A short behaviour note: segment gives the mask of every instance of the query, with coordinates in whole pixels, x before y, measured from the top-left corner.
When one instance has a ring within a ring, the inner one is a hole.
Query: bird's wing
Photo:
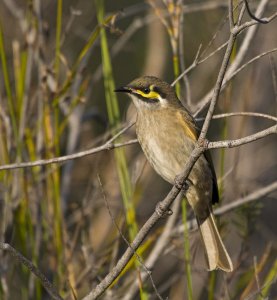
[[[212,175],[213,186],[212,195],[212,204],[219,203],[219,195],[218,188],[217,179],[213,163],[211,155],[209,150],[208,150],[204,152],[204,156],[207,161],[211,171]],[[192,119],[193,121],[191,122],[194,122],[194,125],[196,129],[197,134],[197,138],[199,137],[201,130],[199,129],[194,121],[193,117]]]
[[[219,195],[218,190],[217,179],[212,159],[210,152],[208,150],[204,152],[204,156],[207,161],[211,171],[212,175],[213,186],[212,197],[212,204],[218,203],[219,201]],[[185,122],[184,123],[187,127],[191,129],[190,131],[193,133],[194,137],[192,135],[192,139],[196,141],[198,138],[200,133],[200,129],[197,126],[194,119],[190,113],[186,108],[183,108],[183,110],[182,115]]]
[[[217,179],[211,155],[209,151],[205,151],[204,153],[204,157],[205,157],[209,165],[212,175],[213,185],[212,200],[212,204],[218,203],[219,201],[219,195],[218,190]]]

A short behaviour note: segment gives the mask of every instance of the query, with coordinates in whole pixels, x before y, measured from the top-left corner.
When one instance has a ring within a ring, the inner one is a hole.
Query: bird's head
[[[153,76],[144,76],[134,80],[130,83],[125,86],[119,88],[114,91],[117,92],[123,92],[128,94],[132,99],[136,107],[140,111],[144,111],[148,109],[155,110],[167,108],[171,106],[179,106],[180,104],[173,87],[169,84],[160,79]]]

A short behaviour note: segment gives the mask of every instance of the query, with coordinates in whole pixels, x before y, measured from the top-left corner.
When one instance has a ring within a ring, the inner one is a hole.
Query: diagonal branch
[[[26,266],[40,281],[40,282],[51,297],[52,299],[57,300],[63,300],[63,298],[59,295],[57,290],[55,288],[45,276],[36,266],[20,253],[15,249],[11,246],[9,244],[0,242],[0,249],[7,252],[17,259],[20,263]]]
[[[122,271],[134,253],[133,249],[137,249],[141,244],[152,228],[167,211],[181,191],[183,187],[188,176],[196,161],[207,148],[207,143],[205,143],[205,139],[214,111],[219,95],[224,76],[226,72],[232,50],[236,37],[236,32],[230,27],[230,36],[225,54],[215,86],[214,92],[208,113],[204,122],[200,136],[197,144],[185,166],[182,174],[175,179],[176,183],[163,201],[158,204],[158,207],[146,222],[138,233],[131,245],[125,252],[116,265],[96,287],[96,288],[89,293],[83,300],[89,300],[96,299],[105,292],[105,291],[112,283]],[[232,9],[232,0],[229,0],[229,14]]]

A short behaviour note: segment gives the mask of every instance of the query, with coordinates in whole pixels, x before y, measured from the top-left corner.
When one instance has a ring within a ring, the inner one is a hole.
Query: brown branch
[[[265,187],[259,189],[244,197],[238,199],[232,202],[225,205],[214,210],[214,213],[217,215],[221,215],[226,213],[239,207],[243,205],[251,202],[261,198],[262,197],[276,190],[277,190],[277,181],[274,182],[270,184]]]
[[[204,60],[199,61],[200,49],[201,51],[202,45],[200,45],[197,52],[193,62],[187,69],[186,67],[186,70],[181,73],[171,84],[172,87],[176,85],[177,82],[181,79],[193,69],[199,64],[204,61]],[[210,56],[206,58],[205,59],[205,60],[208,59]],[[218,49],[217,49],[214,51],[218,51]],[[213,54],[215,53],[217,52],[213,52]]]
[[[238,69],[232,67],[234,63],[232,64],[228,70],[227,74],[223,82],[222,89],[221,87],[221,92],[225,89],[228,83],[240,72],[249,65],[253,63],[262,57],[277,51],[277,48],[274,48],[270,50],[262,53],[258,55],[251,59],[247,62],[241,66],[237,68]],[[203,109],[207,106],[211,99],[212,90],[206,94],[206,96],[198,103],[197,108],[198,108],[194,114],[194,117],[198,116]],[[228,71],[231,70],[232,70],[232,72]]]
[[[42,166],[55,163],[62,163],[66,161],[72,160],[101,152],[101,151],[110,150],[121,147],[134,144],[137,143],[137,139],[133,139],[126,142],[118,143],[114,143],[108,142],[101,146],[90,149],[83,151],[82,151],[69,155],[62,156],[49,159],[44,159],[31,162],[17,163],[4,165],[0,166],[0,171],[7,170],[22,168],[41,166]]]
[[[183,188],[185,181],[198,158],[204,152],[208,145],[205,141],[205,139],[214,111],[219,95],[223,80],[225,75],[232,50],[238,31],[231,26],[230,31],[230,35],[227,47],[219,73],[215,86],[213,95],[208,112],[197,144],[185,166],[184,170],[180,176],[175,179],[175,184],[165,199],[159,203],[155,211],[146,222],[138,233],[131,245],[125,252],[116,265],[96,287],[96,288],[89,293],[83,300],[89,300],[96,299],[105,292],[105,291],[119,275],[133,255],[133,250],[139,247],[152,228],[167,211]],[[229,16],[232,16],[232,0],[229,0]]]
[[[113,143],[114,140],[120,135],[124,133],[126,130],[135,124],[133,123],[128,126],[124,127],[121,131],[101,146],[82,151],[69,155],[62,156],[49,159],[43,159],[30,162],[17,163],[4,165],[0,166],[0,171],[7,170],[40,166],[57,163],[62,163],[69,160],[72,160],[95,154],[104,151],[112,150],[116,148],[135,144],[139,141],[136,139],[132,139],[128,141],[120,143]],[[277,121],[276,117],[266,114],[251,112],[236,112],[232,113],[227,113],[215,115],[211,119],[216,119],[228,117],[239,116],[250,116],[264,118],[275,121]],[[240,145],[244,144],[244,139],[244,138],[240,139],[241,143]],[[216,142],[209,142],[209,148],[214,143],[218,143]],[[201,121],[205,118],[198,118],[197,121]],[[226,147],[226,145],[222,145],[222,147]],[[247,140],[245,143],[250,143]],[[214,147],[219,149],[219,146]],[[260,135],[260,132],[256,133]],[[234,147],[239,145],[233,145]]]
[[[96,287],[87,296],[82,299],[84,300],[91,300],[96,299],[105,292],[105,291],[119,275],[125,267],[133,255],[133,250],[138,248],[141,244],[152,228],[166,213],[166,212],[180,192],[182,188],[182,183],[188,176],[194,164],[199,157],[204,151],[204,147],[197,147],[192,153],[190,158],[186,165],[183,173],[178,182],[182,182],[173,186],[171,190],[163,201],[159,203],[158,207],[142,227],[131,244],[131,248],[127,248],[125,252],[119,260],[116,265]]]
[[[134,254],[143,268],[144,269],[144,273],[143,274],[149,277],[150,280],[156,295],[159,300],[163,300],[163,299],[159,293],[154,281],[149,267],[148,268],[144,262],[143,263],[143,258],[139,255],[135,249],[132,249],[132,248],[129,242],[125,236],[124,235],[116,221],[114,216],[113,215],[108,202],[104,188],[99,175],[98,173],[97,176],[102,195],[107,209],[113,224],[116,228],[118,232],[123,240],[127,245],[127,246],[133,250],[133,254]]]
[[[133,123],[132,123],[123,128],[123,129],[101,146],[86,150],[82,151],[72,154],[53,158],[49,159],[44,159],[31,162],[17,163],[5,165],[0,166],[0,171],[7,170],[22,168],[40,166],[46,165],[54,163],[61,163],[66,161],[75,159],[83,157],[100,152],[105,150],[109,150],[124,146],[133,144],[137,142],[136,138],[127,142],[121,143],[113,143],[114,141],[115,140],[132,126],[135,124]]]
[[[11,246],[9,244],[0,242],[0,249],[7,252],[17,259],[17,261],[26,266],[39,280],[52,299],[57,300],[63,300],[63,298],[59,295],[57,290],[55,288],[45,276],[36,266],[20,253],[15,249]]]
[[[263,24],[267,24],[269,22],[266,20],[258,18],[254,15],[250,9],[249,5],[247,0],[244,0],[244,1],[246,8],[247,11],[249,15],[252,19],[257,21],[258,22]]]
[[[199,137],[199,141],[202,142],[205,138],[212,118],[220,92],[221,88],[227,69],[228,65],[231,55],[234,43],[235,43],[237,32],[232,29],[235,27],[232,27],[232,21],[230,21],[230,35],[225,53],[223,59],[219,73],[214,89],[213,95],[211,101],[210,106],[208,111]],[[233,9],[232,0],[229,0],[229,19],[232,19]]]
[[[246,144],[257,140],[265,137],[272,134],[276,134],[277,132],[277,125],[275,125],[273,126],[268,128],[264,130],[260,131],[256,133],[243,138],[238,139],[221,141],[211,142],[208,143],[208,147],[209,149],[224,148],[231,148]]]
[[[218,119],[230,117],[245,116],[257,117],[272,120],[277,122],[277,117],[272,116],[267,114],[252,112],[234,112],[232,113],[225,113],[214,115],[212,118],[213,120]],[[205,119],[203,118],[196,118],[196,121],[202,121]]]
[[[182,174],[176,179],[176,183],[168,194],[166,198],[158,204],[158,208],[145,223],[138,233],[131,245],[125,252],[116,265],[96,287],[96,288],[87,295],[83,300],[88,300],[97,299],[112,283],[118,276],[127,264],[133,255],[134,251],[139,247],[152,228],[167,211],[182,189],[183,185],[191,170],[194,164],[203,152],[211,145],[219,146],[215,144],[218,142],[211,142],[210,143],[197,146],[192,153],[186,165]],[[272,133],[276,133],[277,125],[275,125],[265,130],[238,140],[228,141],[233,143],[233,147],[241,145],[258,139],[266,136]],[[225,147],[224,142],[220,142]],[[227,206],[226,211],[230,209]]]
[[[164,250],[168,244],[171,237],[172,231],[174,227],[176,221],[179,215],[180,205],[180,203],[183,197],[184,196],[180,193],[177,198],[174,202],[172,207],[173,215],[169,218],[168,219],[165,226],[164,226],[163,230],[151,252],[148,256],[147,260],[145,262],[145,266],[150,270],[154,268],[155,264],[160,257],[161,254]],[[131,285],[128,290],[125,294],[122,300],[133,300],[139,288],[139,282],[137,278]],[[140,273],[140,281],[144,282],[146,279],[148,274],[144,271]]]
[[[243,30],[254,25],[260,24],[260,22],[255,20],[250,21],[246,22],[245,23],[241,25],[236,28],[235,28],[234,32],[237,32],[238,33]],[[277,17],[277,12],[275,13],[269,17],[267,18],[263,18],[262,20],[267,23],[271,22],[273,20]]]
[[[270,55],[270,61],[272,77],[272,81],[274,93],[274,96],[276,104],[277,104],[277,69],[275,65],[274,60],[272,55]],[[276,49],[277,51],[277,48]]]
[[[224,205],[213,210],[214,214],[219,216],[232,211],[235,209],[240,207],[251,202],[256,201],[265,196],[277,190],[277,181],[274,182],[262,188],[260,188],[251,193],[244,197],[238,199],[230,203]],[[197,222],[195,218],[193,218],[187,222],[187,226],[190,230],[194,229],[197,225]],[[183,232],[184,230],[184,225],[182,224],[172,232],[172,235],[179,234]]]
[[[237,69],[243,60],[256,33],[258,28],[256,25],[248,30],[238,51],[234,60],[228,69],[226,73],[226,74],[223,86],[225,86],[226,82],[230,80],[231,79],[233,74]],[[197,110],[195,114],[196,115],[198,115],[206,106],[211,100],[212,94],[213,94],[213,90],[212,90],[207,93],[197,105]],[[262,0],[257,8],[256,13],[257,16],[261,16],[265,10],[266,7],[268,3],[268,0]],[[245,24],[240,25],[239,22],[233,29],[233,31],[237,31],[236,33],[239,34],[243,31],[242,26]],[[242,29],[242,30],[238,30],[239,26]],[[243,11],[245,6],[244,5],[242,9]]]

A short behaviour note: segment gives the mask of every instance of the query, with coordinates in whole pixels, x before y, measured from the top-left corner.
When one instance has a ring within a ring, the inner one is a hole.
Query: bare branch
[[[34,162],[17,163],[6,165],[4,165],[0,166],[0,171],[4,170],[8,170],[22,168],[40,166],[46,165],[54,163],[61,163],[66,161],[75,159],[79,158],[100,152],[104,150],[109,150],[120,147],[133,144],[137,142],[137,140],[136,139],[123,143],[113,143],[113,141],[126,131],[132,126],[135,124],[133,122],[125,127],[119,132],[104,144],[101,146],[90,149],[72,154],[53,158],[49,159],[33,161]]]
[[[244,1],[246,8],[247,11],[249,15],[252,19],[257,21],[258,22],[263,24],[267,24],[268,22],[267,20],[258,18],[251,12],[249,5],[247,0],[244,0]]]
[[[52,299],[57,300],[63,300],[63,299],[59,294],[55,288],[45,276],[36,266],[20,253],[15,249],[11,246],[9,244],[0,242],[0,249],[6,251],[10,254],[17,259],[17,261],[26,266],[39,280]]]
[[[257,26],[250,28],[247,32],[236,56],[234,60],[227,70],[224,82],[223,81],[223,86],[231,79],[234,72],[236,71],[243,60],[244,59],[248,49],[257,31]],[[197,105],[197,110],[195,114],[196,115],[198,115],[206,106],[211,100],[212,95],[214,90],[210,90],[206,95]],[[268,3],[268,0],[262,0],[259,5],[256,11],[256,15],[261,16],[265,10],[266,7]],[[245,23],[243,24],[239,26],[235,26],[236,30],[232,29],[234,34],[239,34],[242,30],[246,28],[246,27],[242,29],[242,25],[243,27]],[[241,28],[241,30],[238,30],[238,28]],[[244,10],[244,7],[241,9]]]
[[[250,46],[251,42],[252,42],[259,27],[257,26],[253,26],[255,27],[250,28],[246,34],[241,45],[237,54],[233,62],[230,66],[226,74],[226,78],[230,76],[239,66],[245,57],[246,54]],[[264,12],[268,3],[268,0],[262,0],[259,5],[256,11],[257,16],[261,16]]]
[[[206,116],[200,135],[199,139],[200,141],[204,139],[207,133],[208,128],[210,124],[216,105],[220,92],[224,77],[224,76],[226,72],[230,57],[236,37],[236,35],[232,33],[231,33],[223,60],[219,73],[217,81],[215,85],[213,94],[209,109]]]
[[[254,25],[260,24],[261,23],[255,20],[251,20],[253,21],[246,22],[243,24],[235,28],[234,32],[237,33],[238,33],[245,29]],[[265,18],[263,18],[263,21],[267,23],[271,22],[273,20],[277,17],[277,12],[275,13],[269,17]]]
[[[237,208],[243,205],[251,202],[261,198],[262,197],[276,190],[277,190],[277,181],[274,182],[262,188],[259,188],[259,189],[244,197],[237,199],[237,200],[227,204],[214,210],[214,213],[217,215],[221,215]]]
[[[138,233],[131,245],[132,248],[128,248],[120,259],[117,264],[96,287],[96,288],[89,293],[83,300],[88,300],[97,299],[108,288],[121,272],[127,264],[129,260],[133,255],[133,249],[137,249],[151,229],[166,212],[183,188],[185,181],[194,165],[197,160],[204,151],[208,147],[208,143],[204,142],[214,111],[219,95],[223,80],[225,75],[232,50],[238,31],[231,27],[230,30],[230,35],[227,47],[215,86],[214,91],[208,112],[197,144],[185,166],[182,174],[175,179],[175,184],[165,199],[159,203],[158,207],[146,222]],[[272,127],[272,129],[266,129],[267,133],[262,132],[263,137],[273,129],[272,134],[276,131],[277,125]],[[248,138],[243,138],[247,141],[251,139],[254,140],[260,137],[259,133]],[[229,5],[229,15],[232,14],[232,4],[230,0]],[[233,143],[235,146],[236,142]]]
[[[274,93],[276,105],[277,103],[277,70],[272,55],[270,55],[270,62],[272,74],[272,80]],[[277,51],[277,48],[276,49]]]
[[[199,157],[203,152],[204,148],[197,147],[193,152],[188,162],[180,179],[181,184],[175,184],[171,190],[163,201],[159,203],[159,208],[156,210],[154,212],[142,227],[131,244],[131,248],[127,248],[125,252],[119,260],[116,265],[96,287],[87,296],[82,299],[87,300],[97,299],[107,289],[123,270],[133,255],[133,249],[137,249],[141,244],[152,228],[166,212],[176,198],[180,192],[182,188],[182,183],[188,176],[194,164]]]
[[[105,203],[106,206],[109,214],[113,223],[124,242],[126,243],[128,247],[132,249],[132,248],[129,242],[124,235],[120,229],[113,215],[108,202],[105,191],[100,178],[99,174],[97,174],[98,180]],[[163,300],[163,299],[159,293],[156,286],[152,276],[151,272],[144,262],[143,261],[142,257],[137,253],[135,249],[133,249],[133,254],[135,255],[139,262],[142,266],[144,270],[144,275],[149,276],[151,282],[157,297],[159,298],[157,299]]]
[[[274,182],[262,188],[260,188],[256,190],[250,194],[244,197],[238,199],[232,202],[219,207],[214,210],[214,214],[219,216],[232,211],[235,209],[240,207],[251,202],[256,201],[269,194],[277,190],[277,181]],[[195,218],[193,218],[187,222],[187,226],[191,230],[197,226],[197,222]],[[182,233],[184,229],[184,225],[183,224],[179,226],[178,227],[178,228],[171,233],[173,234],[180,233]]]
[[[202,45],[200,45],[198,49],[197,53],[192,64],[175,79],[171,84],[172,87],[175,86],[176,83],[183,77],[188,73],[200,63],[199,58],[200,52]]]
[[[62,156],[49,159],[43,159],[31,162],[27,162],[10,164],[0,166],[0,171],[7,170],[40,166],[57,163],[62,163],[66,161],[84,157],[90,155],[98,153],[102,151],[106,151],[125,146],[136,144],[139,141],[136,139],[132,139],[128,141],[120,143],[113,143],[118,137],[129,129],[135,123],[131,123],[131,124],[125,127],[119,132],[109,140],[101,146],[82,151],[69,155]],[[215,115],[211,119],[216,119],[235,116],[249,116],[265,118],[276,122],[277,118],[273,116],[265,114],[252,112],[237,112],[235,113],[230,113]],[[235,144],[231,147],[235,147],[252,141],[248,141],[248,137],[239,139],[240,144],[236,144],[238,140],[234,140]],[[261,134],[261,136],[253,140],[259,139],[275,132],[268,132],[268,134],[263,135],[263,133],[257,132],[258,137]],[[217,148],[221,146],[214,144],[218,142],[210,142],[208,147]],[[226,147],[226,143],[231,141],[224,141],[224,144],[222,144],[222,147]],[[198,118],[197,121],[205,120],[202,118]]]
[[[232,140],[221,141],[213,142],[209,142],[208,147],[209,149],[222,148],[231,148],[246,144],[257,140],[265,137],[266,136],[277,133],[277,125],[276,125],[263,130],[256,133],[243,138]]]
[[[153,249],[149,255],[145,263],[147,267],[147,269],[152,269],[165,248],[168,244],[168,242],[171,236],[172,230],[179,215],[180,202],[181,202],[183,195],[180,193],[177,198],[174,202],[172,208],[173,214],[168,220],[166,224]],[[130,300],[134,299],[134,297],[139,287],[138,279],[132,283],[132,284],[129,289],[126,293],[123,299],[124,300]],[[142,272],[140,278],[140,279],[143,283],[147,277],[147,273],[146,272]]]
[[[214,115],[212,119],[215,120],[215,119],[219,119],[229,117],[246,116],[257,117],[264,118],[269,120],[276,121],[277,123],[277,117],[272,116],[267,114],[252,112],[235,112],[231,113],[225,113]],[[196,118],[196,121],[202,121],[205,119],[203,118]]]

